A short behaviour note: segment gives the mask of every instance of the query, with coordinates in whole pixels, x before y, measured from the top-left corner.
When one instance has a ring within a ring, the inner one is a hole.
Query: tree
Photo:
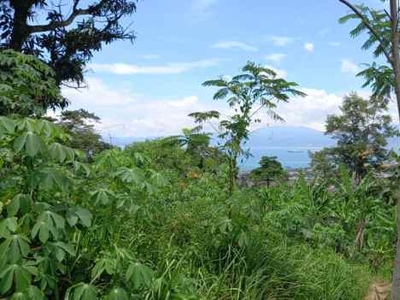
[[[375,95],[384,96],[389,96],[394,91],[396,98],[399,118],[400,120],[400,56],[399,43],[400,39],[399,24],[399,5],[397,0],[389,0],[389,6],[388,10],[382,9],[378,10],[370,8],[364,5],[355,5],[347,0],[338,0],[351,10],[351,13],[341,19],[340,22],[346,22],[350,20],[356,20],[360,23],[350,32],[351,36],[356,37],[363,33],[367,33],[367,39],[361,48],[367,50],[372,48],[376,58],[384,56],[385,64],[379,65],[374,62],[357,75],[365,77],[365,82],[364,86],[371,86]],[[400,300],[400,199],[397,200],[397,234],[396,255],[393,273],[393,285],[392,300]]]
[[[103,141],[101,135],[95,131],[93,123],[95,122],[99,122],[100,118],[94,114],[87,111],[83,109],[73,111],[68,110],[61,112],[60,120],[55,123],[57,123],[66,129],[71,138],[66,144],[70,147],[82,150],[89,155],[98,153],[104,150],[112,148],[113,146]]]
[[[309,151],[309,155],[311,159],[311,170],[315,178],[321,178],[325,181],[332,179],[337,177],[338,166],[332,154],[332,148],[322,148],[324,149],[314,152]]]
[[[54,73],[52,69],[44,64],[34,56],[26,55],[10,50],[0,51],[0,115],[9,115],[11,114],[25,116],[43,116],[46,112],[47,108],[61,108],[65,106],[67,101],[62,97],[59,87],[54,79]]]
[[[214,95],[214,100],[221,100],[226,99],[230,107],[233,108],[235,113],[229,118],[219,122],[219,137],[223,142],[222,148],[227,154],[229,158],[229,182],[228,184],[229,194],[233,193],[236,183],[238,173],[237,160],[240,156],[248,156],[249,152],[243,148],[243,144],[249,139],[250,125],[254,122],[258,122],[261,120],[254,118],[261,109],[265,109],[269,116],[276,120],[283,120],[274,110],[276,107],[276,102],[282,101],[287,102],[291,96],[305,96],[305,94],[297,89],[297,83],[287,81],[277,77],[277,75],[273,70],[263,67],[252,62],[248,62],[242,69],[243,73],[234,77],[231,79],[221,78],[204,82],[202,86],[211,87],[217,87],[218,91]],[[201,124],[213,119],[218,119],[221,115],[216,111],[191,113],[189,116],[195,117],[196,122]]]
[[[83,74],[86,63],[92,58],[93,52],[101,50],[102,46],[119,40],[134,40],[134,34],[128,30],[129,28],[123,25],[121,21],[123,17],[132,15],[136,9],[136,1],[122,0],[70,0],[65,3],[46,0],[2,0],[0,6],[0,44],[2,49],[12,49],[16,51],[34,55],[47,62],[56,72],[56,83],[67,81],[81,84],[83,80]]]
[[[263,156],[259,163],[260,167],[255,169],[250,172],[250,177],[258,182],[263,181],[267,182],[267,187],[270,187],[271,181],[275,181],[284,179],[287,177],[287,173],[282,166],[282,165],[277,159],[277,157],[273,156],[272,157],[268,156]]]
[[[338,0],[350,9],[352,13],[342,18],[340,22],[344,22],[354,19],[360,22],[356,28],[350,33],[354,38],[362,33],[367,33],[367,39],[362,47],[364,50],[373,49],[373,53],[377,57],[383,56],[386,62],[384,65],[379,65],[375,62],[358,74],[365,77],[365,86],[371,86],[375,94],[389,96],[394,90],[396,97],[397,107],[400,119],[400,59],[399,42],[400,38],[399,27],[399,6],[397,0],[389,0],[389,11],[383,9],[379,10],[373,9],[363,5],[354,5],[346,0]],[[400,199],[397,200],[397,234],[396,257],[393,272],[393,287],[392,300],[400,300]]]
[[[350,171],[355,173],[356,183],[360,182],[363,177],[371,170],[379,170],[381,166],[389,157],[389,152],[387,148],[387,139],[396,135],[396,129],[391,125],[392,119],[390,115],[384,113],[388,113],[388,103],[389,99],[386,97],[371,97],[368,101],[354,93],[352,93],[345,97],[343,104],[340,108],[342,114],[338,115],[329,115],[326,122],[326,134],[331,136],[337,140],[337,145],[329,150],[329,154],[338,165],[342,164],[347,166]]]

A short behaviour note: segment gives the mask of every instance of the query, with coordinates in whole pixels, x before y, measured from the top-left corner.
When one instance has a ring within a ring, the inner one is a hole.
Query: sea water
[[[311,152],[315,152],[322,149],[322,147],[253,147],[249,150],[252,156],[247,159],[240,159],[238,163],[241,170],[244,171],[249,171],[255,168],[259,167],[259,162],[262,156],[276,156],[278,160],[284,167],[288,169],[299,168],[304,168],[309,167],[311,160],[309,153]]]

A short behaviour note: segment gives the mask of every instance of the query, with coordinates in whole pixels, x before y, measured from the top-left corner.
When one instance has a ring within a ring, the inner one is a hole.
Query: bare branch
[[[387,50],[384,45],[384,42],[381,36],[375,29],[371,24],[367,18],[363,15],[359,9],[346,0],[338,0],[341,2],[353,11],[360,19],[369,30],[371,34],[375,36],[376,40],[377,39],[382,50],[389,63],[393,65],[393,60],[390,54]]]

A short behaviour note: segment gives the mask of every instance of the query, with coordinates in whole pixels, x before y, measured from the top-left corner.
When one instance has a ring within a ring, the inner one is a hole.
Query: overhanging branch
[[[101,8],[106,2],[106,0],[101,0],[98,4],[90,6],[85,9],[78,9],[78,6],[81,0],[74,0],[74,3],[71,14],[65,20],[61,21],[53,21],[47,24],[43,25],[33,25],[29,26],[29,29],[31,33],[35,33],[51,31],[57,29],[57,28],[66,27],[72,24],[73,22],[78,16],[87,15],[91,14],[92,12],[97,10]]]
[[[367,18],[363,15],[359,9],[348,1],[346,0],[338,0],[352,10],[360,19],[369,30],[372,35],[377,39],[382,50],[389,63],[393,65],[393,61],[391,56],[389,52],[387,50],[384,45],[384,41],[380,35],[371,24]]]

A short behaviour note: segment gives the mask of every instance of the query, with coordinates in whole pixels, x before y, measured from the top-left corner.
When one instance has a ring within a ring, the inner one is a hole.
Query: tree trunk
[[[364,246],[364,240],[365,232],[366,222],[365,218],[362,218],[359,222],[357,226],[356,236],[355,243],[356,247],[358,251],[361,251]]]
[[[24,43],[27,39],[30,33],[29,31],[29,27],[27,23],[28,15],[31,4],[30,5],[28,1],[15,0],[10,2],[14,10],[13,23],[13,27],[9,47],[14,50],[19,52],[22,51]]]
[[[390,0],[390,8],[392,23],[392,52],[391,63],[394,71],[395,81],[395,91],[397,103],[399,118],[400,120],[400,67],[399,44],[398,19],[398,9],[397,0]],[[397,205],[397,215],[396,219],[397,231],[396,256],[393,270],[392,293],[392,300],[400,300],[400,198],[398,198]]]

